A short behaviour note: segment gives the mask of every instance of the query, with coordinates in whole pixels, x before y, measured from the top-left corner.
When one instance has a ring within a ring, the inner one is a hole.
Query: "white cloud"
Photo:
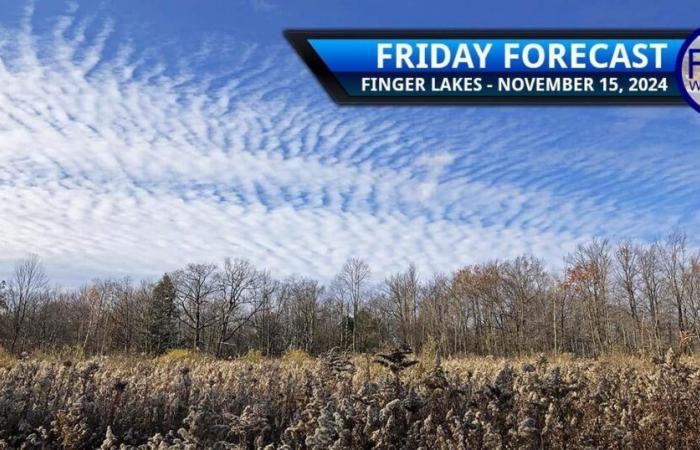
[[[571,132],[558,118],[539,119],[523,110],[497,113],[466,109],[341,109],[330,104],[290,53],[250,46],[230,65],[244,67],[223,77],[200,68],[174,69],[165,58],[159,63],[148,62],[140,52],[125,46],[109,57],[103,49],[114,28],[108,22],[94,38],[85,38],[84,24],[69,15],[59,20],[49,37],[35,35],[26,19],[20,31],[5,30],[0,56],[0,279],[14,260],[29,252],[40,254],[56,279],[73,282],[97,275],[154,276],[192,261],[220,261],[226,256],[245,257],[278,273],[330,277],[350,254],[365,257],[381,276],[414,260],[424,272],[451,270],[466,263],[533,253],[555,264],[577,243],[603,231],[614,235],[662,231],[682,220],[679,215],[656,216],[653,203],[641,206],[624,194],[647,180],[659,194],[683,200],[697,193],[697,156],[679,155],[682,162],[657,157],[656,148],[640,149],[635,160],[617,152],[612,136],[558,146],[557,139]],[[197,59],[216,58],[217,52],[203,50]],[[603,192],[593,189],[598,180],[606,184]]]

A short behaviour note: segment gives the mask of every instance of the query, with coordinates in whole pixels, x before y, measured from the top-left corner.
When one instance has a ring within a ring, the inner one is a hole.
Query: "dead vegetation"
[[[198,357],[149,359],[105,358],[63,362],[25,358],[3,363],[0,373],[0,448],[142,449],[230,448],[331,449],[376,448],[472,449],[477,448],[694,448],[700,440],[697,411],[700,407],[700,381],[696,363],[690,358],[680,359],[671,350],[662,362],[624,360],[548,359],[542,356],[519,361],[490,358],[435,360],[430,368],[403,350],[364,358],[332,351],[316,359],[296,355],[292,358],[221,361]]]

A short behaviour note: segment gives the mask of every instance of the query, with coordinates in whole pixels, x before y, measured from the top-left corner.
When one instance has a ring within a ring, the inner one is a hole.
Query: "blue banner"
[[[492,39],[465,40],[461,39],[404,39],[309,39],[310,44],[332,72],[390,73],[394,72],[407,73],[427,72],[448,73],[471,72],[600,72],[669,73],[674,71],[677,56],[684,39],[648,40],[621,39],[616,40]]]
[[[340,103],[479,103],[494,104],[503,103],[670,104],[681,104],[682,100],[675,75],[678,57],[688,33],[655,31],[571,31],[441,32],[419,31],[319,31],[287,31],[287,37],[333,98]]]

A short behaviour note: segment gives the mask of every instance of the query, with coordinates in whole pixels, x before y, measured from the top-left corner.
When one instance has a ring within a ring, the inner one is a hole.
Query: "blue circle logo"
[[[700,113],[700,29],[698,29],[685,41],[680,50],[676,64],[676,75],[680,92],[683,97],[690,106]]]

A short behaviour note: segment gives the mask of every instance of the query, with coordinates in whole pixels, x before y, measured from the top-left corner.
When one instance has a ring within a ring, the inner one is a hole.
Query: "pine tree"
[[[177,337],[176,332],[177,321],[176,294],[175,287],[169,275],[165,274],[155,286],[153,292],[149,318],[149,331],[150,346],[153,351],[159,354],[175,346]]]
[[[1,281],[0,282],[0,310],[7,308],[6,294],[7,288],[6,282],[3,280]]]

